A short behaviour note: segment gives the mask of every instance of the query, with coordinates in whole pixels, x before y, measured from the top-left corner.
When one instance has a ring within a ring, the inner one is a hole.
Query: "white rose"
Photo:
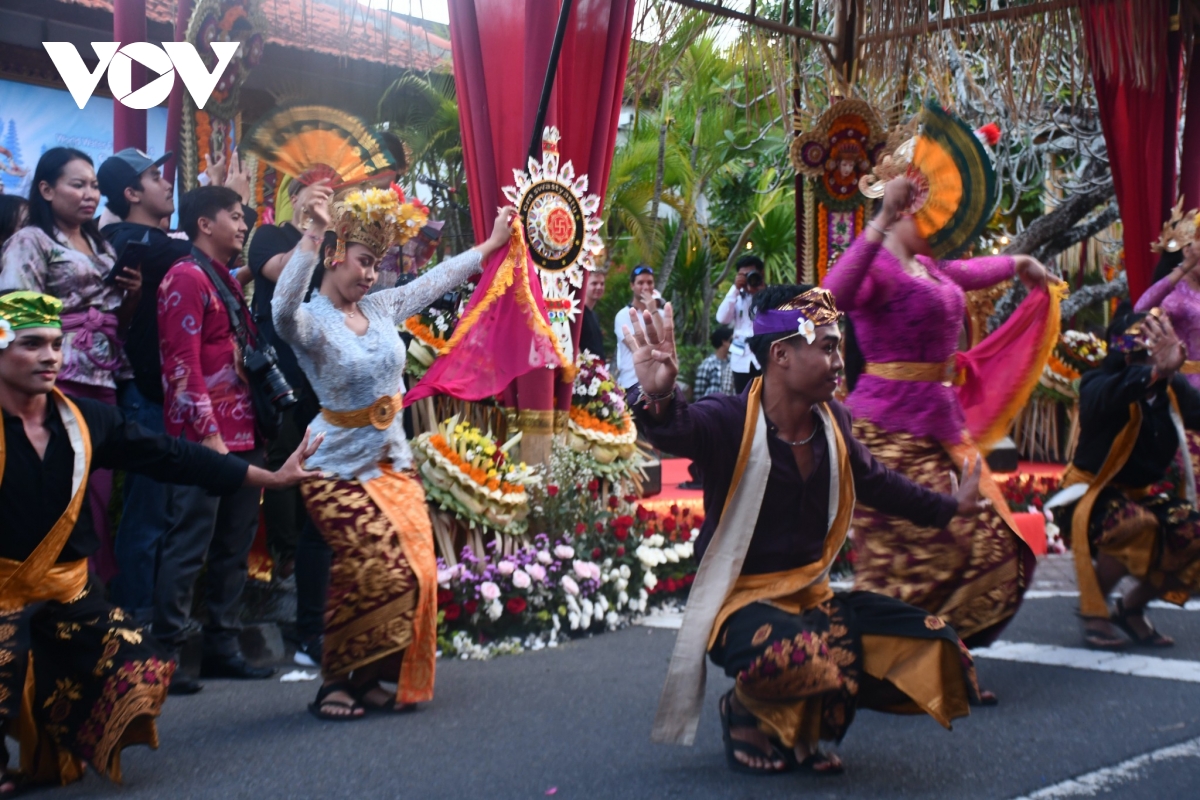
[[[543,550],[539,550],[536,555],[537,561],[547,566],[553,562],[553,556],[547,551]]]
[[[526,571],[530,577],[540,583],[545,581],[546,575],[546,571],[544,567],[539,564],[531,564],[526,567]]]
[[[590,619],[593,615],[594,609],[593,603],[587,598],[582,599],[580,604],[581,608],[581,618],[586,618]]]
[[[567,545],[559,545],[554,548],[554,555],[562,560],[574,559],[575,552],[573,548]]]
[[[631,571],[629,565],[621,565],[620,570],[620,574],[622,578],[628,580],[631,576]]]
[[[673,547],[670,549],[666,549],[661,551],[666,562],[675,563],[679,563],[680,557]]]
[[[569,621],[571,630],[575,630],[578,629],[580,624],[580,615],[575,612],[570,612],[568,616]]]
[[[561,584],[564,590],[570,595],[578,595],[580,590],[578,585],[573,578],[566,574],[561,580]]]
[[[486,613],[490,620],[495,621],[499,619],[503,612],[503,607],[499,600],[494,600],[487,606]]]
[[[454,571],[449,569],[445,570],[437,570],[437,583],[443,587],[448,588],[450,582],[454,576]]]
[[[596,603],[603,611],[607,612],[610,606],[609,602],[605,596],[601,594],[598,597]]]
[[[629,604],[629,597],[627,593],[623,590],[618,592],[617,603],[617,609],[625,607]]]
[[[494,582],[486,581],[480,584],[480,594],[485,600],[494,601],[498,599],[500,595],[500,588]]]
[[[606,625],[611,629],[615,629],[618,625],[620,621],[619,615],[614,611],[608,611],[605,617]]]
[[[658,582],[657,578],[652,571],[646,571],[644,578],[644,586],[648,589],[654,589]]]
[[[530,575],[521,570],[516,570],[512,576],[513,585],[519,589],[526,589],[530,587],[532,582]]]
[[[593,616],[596,621],[603,621],[605,612],[603,607],[598,603],[593,606]]]
[[[589,563],[579,560],[575,560],[573,563],[573,570],[578,577],[584,580],[593,578]]]
[[[579,603],[575,597],[571,595],[566,595],[566,604],[569,611],[578,613],[580,609]]]
[[[516,568],[512,561],[502,560],[497,566],[497,570],[500,574],[505,576],[512,575]]]
[[[623,593],[628,587],[628,580],[624,578],[621,578],[616,581],[616,587],[618,591]]]

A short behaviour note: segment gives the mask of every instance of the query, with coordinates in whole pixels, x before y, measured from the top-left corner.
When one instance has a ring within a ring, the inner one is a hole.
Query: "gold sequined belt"
[[[1184,362],[1179,372],[1185,375],[1200,375],[1200,361],[1189,360]]]
[[[402,392],[390,397],[381,397],[368,407],[351,411],[335,411],[328,409],[322,409],[322,415],[327,422],[338,427],[347,428],[360,428],[372,426],[379,430],[385,430],[390,426],[395,416],[402,409]]]
[[[952,358],[942,363],[906,362],[868,363],[865,369],[865,374],[886,379],[902,381],[948,383],[954,381],[957,373],[956,359]]]

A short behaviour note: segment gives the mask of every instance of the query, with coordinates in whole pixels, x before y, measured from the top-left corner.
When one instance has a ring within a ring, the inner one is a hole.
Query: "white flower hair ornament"
[[[798,325],[798,334],[803,337],[809,345],[813,344],[816,338],[816,327],[812,321],[801,316]]]
[[[12,327],[8,320],[0,317],[0,350],[6,349],[11,343],[15,337]]]

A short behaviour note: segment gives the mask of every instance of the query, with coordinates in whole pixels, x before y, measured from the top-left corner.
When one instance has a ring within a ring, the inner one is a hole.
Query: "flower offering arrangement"
[[[577,364],[578,370],[574,383],[566,436],[568,447],[589,458],[592,471],[596,474],[611,479],[631,478],[640,468],[641,459],[636,445],[637,431],[625,401],[624,393],[613,380],[603,359],[585,350],[581,352]]]
[[[440,423],[437,432],[423,433],[413,441],[412,448],[430,500],[434,505],[454,515],[472,529],[482,528],[510,535],[523,535],[528,528],[529,489],[541,483],[538,475],[526,465],[509,460],[508,453],[522,437],[518,434],[503,445],[457,416]]]
[[[420,314],[407,318],[403,327],[413,338],[408,347],[405,371],[418,380],[423,377],[449,339],[456,321],[453,314],[448,311],[430,308]]]

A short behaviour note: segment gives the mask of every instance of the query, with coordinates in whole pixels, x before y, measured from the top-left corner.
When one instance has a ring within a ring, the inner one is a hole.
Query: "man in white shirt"
[[[764,288],[763,261],[756,255],[748,254],[739,258],[736,264],[737,273],[734,284],[718,308],[716,318],[719,323],[732,326],[734,335],[729,354],[730,366],[733,373],[734,391],[739,395],[758,372],[760,368],[746,341],[753,335],[753,316],[751,306],[754,295]]]
[[[625,307],[616,314],[614,327],[617,345],[615,362],[617,384],[627,390],[637,383],[631,352],[624,342],[624,328],[630,325],[629,311],[631,307],[639,312],[648,309],[652,311],[656,310],[658,305],[657,299],[661,296],[655,289],[655,275],[653,269],[649,266],[642,264],[633,269],[630,276],[632,295],[631,305]]]

